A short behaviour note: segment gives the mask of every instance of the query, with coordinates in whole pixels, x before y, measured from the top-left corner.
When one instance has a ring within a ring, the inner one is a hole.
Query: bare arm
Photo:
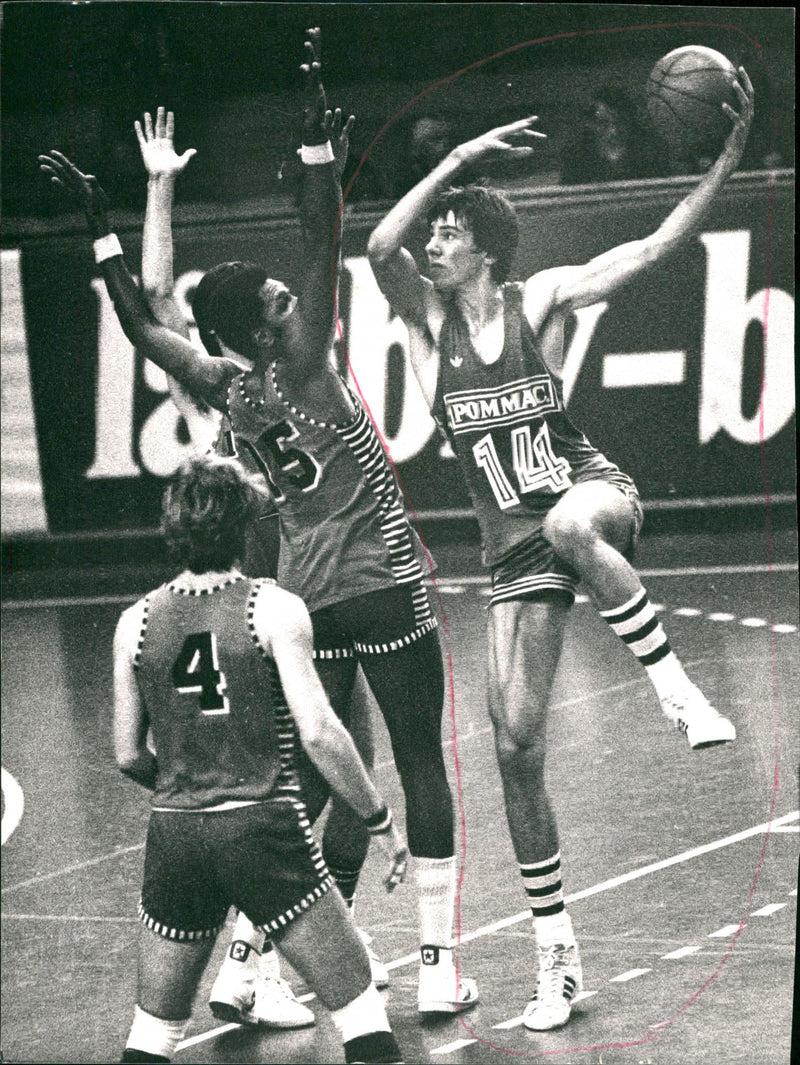
[[[642,240],[624,244],[591,260],[587,265],[548,272],[550,278],[532,278],[529,283],[533,291],[526,294],[526,303],[536,319],[543,311],[541,284],[549,286],[552,293],[551,308],[566,312],[603,300],[640,273],[664,259],[696,231],[727,179],[735,170],[741,160],[753,114],[753,89],[744,67],[739,69],[740,80],[733,82],[740,107],[738,114],[725,103],[721,106],[734,124],[721,153],[713,165],[689,194],[669,215],[655,233]]]
[[[240,371],[227,361],[202,355],[186,340],[157,321],[130,273],[120,251],[102,260],[101,268],[106,285],[125,335],[139,352],[174,377],[190,392],[214,407],[225,410],[229,381]],[[38,158],[42,169],[54,183],[73,193],[86,214],[92,236],[96,239],[110,234],[105,196],[93,176],[84,174],[59,152],[53,151]]]
[[[114,701],[114,744],[116,761],[121,772],[137,783],[151,790],[155,787],[157,771],[156,759],[147,746],[148,717],[140,695],[133,664],[135,652],[142,625],[143,605],[141,601],[122,613],[115,632],[113,652]]]
[[[365,821],[384,808],[383,800],[371,780],[349,734],[331,708],[313,663],[313,646],[311,621],[305,606],[299,598],[272,585],[262,587],[254,608],[253,625],[262,645],[272,654],[278,669],[286,699],[297,725],[303,746],[312,761],[332,787]],[[378,837],[391,858],[391,870],[386,882],[390,891],[403,878],[407,857],[405,842],[395,827],[391,825]]]
[[[180,156],[174,151],[174,113],[160,106],[157,111],[155,125],[149,113],[145,113],[143,124],[137,121],[134,125],[148,179],[147,200],[142,249],[142,285],[145,296],[157,319],[188,339],[189,335],[187,325],[174,297],[172,214],[176,179],[196,153],[195,149],[188,149]]]
[[[287,371],[300,380],[319,371],[326,365],[332,334],[341,255],[341,219],[342,197],[339,174],[330,140],[331,120],[320,75],[321,63],[319,58],[320,36],[318,29],[307,30],[307,61],[301,68],[306,76],[306,83],[301,156],[304,171],[300,215],[305,250],[304,275],[296,309],[287,322],[284,331],[284,343],[291,357],[287,364]]]
[[[398,202],[371,234],[368,244],[369,259],[378,284],[394,309],[408,325],[421,326],[427,319],[427,302],[432,286],[420,275],[413,257],[405,248],[413,226],[425,216],[431,204],[443,189],[450,185],[464,167],[489,154],[504,153],[517,157],[529,155],[535,150],[530,143],[516,144],[517,140],[527,141],[544,135],[530,128],[537,118],[533,116],[492,130],[455,148],[427,175]]]

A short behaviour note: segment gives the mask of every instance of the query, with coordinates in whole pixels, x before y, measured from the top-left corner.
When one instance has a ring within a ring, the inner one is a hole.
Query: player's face
[[[487,265],[485,253],[476,247],[472,232],[450,211],[447,215],[433,221],[430,232],[430,238],[425,250],[428,257],[429,271],[430,278],[436,288],[451,289],[460,286],[480,275]]]
[[[273,331],[279,331],[296,307],[297,299],[282,282],[268,278],[260,290],[264,311],[264,323]]]

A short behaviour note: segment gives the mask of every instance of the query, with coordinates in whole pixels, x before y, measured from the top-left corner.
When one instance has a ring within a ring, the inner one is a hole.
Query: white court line
[[[568,904],[612,889],[639,878],[725,847],[768,831],[779,825],[800,819],[800,809],[781,816],[772,822],[763,823],[719,840],[697,847],[661,861],[647,865],[567,896],[564,901]],[[530,909],[481,927],[474,932],[460,936],[459,944],[463,944],[526,920],[530,920]],[[418,962],[420,954],[416,951],[386,964],[386,968],[391,971]],[[213,1038],[232,1027],[228,1025],[222,1028],[215,1028],[192,1038],[192,1044]],[[444,1053],[447,1048],[441,1047],[435,1052]],[[304,996],[303,1001],[311,999],[313,995]],[[189,1043],[183,1042],[177,1049],[181,1049]],[[740,926],[734,925],[729,927],[736,931]]]
[[[443,1054],[450,1053],[462,1048],[473,1044],[477,1042],[477,1039],[460,1039],[453,1042],[431,1050],[430,1054]]]
[[[743,925],[737,924],[728,924],[713,932],[708,934],[708,938],[725,938],[738,932]]]
[[[24,809],[24,797],[22,789],[14,777],[4,768],[0,767],[0,785],[3,794],[4,810],[0,827],[0,845],[5,844],[17,827],[22,817]]]
[[[703,949],[698,945],[689,945],[677,949],[662,956],[661,955],[661,960],[665,960],[680,959],[696,953]]]
[[[752,912],[750,916],[755,917],[759,917],[770,916],[774,913],[786,907],[788,903],[772,903]]]
[[[5,913],[0,916],[0,920],[21,920],[90,923],[140,923],[139,918],[131,916],[112,916],[72,915],[54,915]]]
[[[639,576],[644,578],[655,577],[794,572],[798,570],[798,562],[787,563],[711,565],[690,567],[647,568],[637,569]],[[110,605],[134,602],[139,597],[130,594],[89,597],[71,597],[24,600],[5,600],[0,606],[1,610],[13,610],[94,605]],[[443,589],[447,587],[472,585],[489,586],[489,574],[476,576],[442,577],[440,586],[438,578],[436,583]],[[431,584],[431,580],[426,580],[426,584]]]
[[[609,982],[618,982],[622,983],[627,982],[653,971],[651,968],[635,968],[610,979]]]
[[[0,894],[4,895],[13,891],[42,883],[70,873],[83,870],[132,852],[141,850],[146,846],[143,842],[138,844],[116,849],[113,852],[48,873],[39,875],[17,883],[5,886],[0,890]]]

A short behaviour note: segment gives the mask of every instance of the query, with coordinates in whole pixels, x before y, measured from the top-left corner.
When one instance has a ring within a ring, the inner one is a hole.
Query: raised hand
[[[325,117],[328,109],[325,92],[321,79],[321,32],[318,27],[306,30],[306,40],[304,44],[306,51],[306,61],[299,67],[306,76],[303,122],[303,143],[309,145],[324,143],[328,138],[325,128]]]
[[[189,161],[196,153],[195,149],[187,149],[182,155],[178,155],[174,148],[174,113],[159,106],[156,115],[155,129],[151,113],[145,113],[143,125],[137,120],[134,125],[145,167],[150,177],[175,177],[185,169]]]
[[[85,174],[76,167],[66,156],[54,149],[48,153],[38,156],[41,172],[55,185],[74,197],[78,207],[85,212],[90,229],[95,238],[107,235],[110,231],[107,215],[108,199],[94,176]]]
[[[349,148],[349,137],[355,121],[355,115],[350,115],[343,127],[341,109],[337,108],[334,112],[326,111],[323,122],[323,129],[332,146],[337,175],[340,180],[345,169]]]
[[[492,129],[472,140],[466,142],[453,149],[453,153],[461,163],[467,163],[478,159],[490,153],[499,152],[514,158],[530,156],[535,150],[533,142],[537,139],[546,139],[546,134],[529,128],[539,119],[536,115]]]
[[[754,90],[746,71],[743,67],[738,67],[738,78],[733,83],[733,88],[739,103],[739,112],[726,103],[722,103],[722,109],[734,124],[725,144],[724,152],[734,157],[737,164],[741,156],[745,146],[754,113]]]

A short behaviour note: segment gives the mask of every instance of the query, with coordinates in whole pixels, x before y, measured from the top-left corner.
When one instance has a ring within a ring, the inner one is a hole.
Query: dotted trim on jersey
[[[309,892],[297,903],[271,921],[258,926],[265,932],[275,932],[285,927],[293,920],[309,909],[311,905],[325,895],[333,886],[335,882],[326,865],[321,853],[319,846],[313,836],[305,805],[302,801],[294,800],[293,804],[298,815],[298,822],[309,848],[315,869],[319,875],[323,878],[315,888]]]
[[[319,660],[333,660],[354,658],[355,652],[353,648],[320,649],[314,648],[312,658]]]
[[[195,597],[203,596],[212,594],[234,584],[246,579],[243,574],[236,574],[218,583],[207,588],[193,589],[182,588],[174,582],[170,582],[167,586],[168,590],[174,594]]]
[[[357,652],[363,654],[381,654],[396,651],[413,643],[438,627],[438,623],[436,617],[431,617],[422,625],[414,631],[396,640],[381,644],[363,644],[359,642],[354,642],[354,646]]]
[[[135,670],[139,668],[141,660],[141,656],[147,627],[150,605],[150,597],[146,596],[143,601],[143,610],[142,623],[133,660],[133,667]]]
[[[193,942],[207,940],[217,936],[225,923],[210,929],[189,931],[181,930],[162,924],[147,914],[140,899],[138,906],[137,913],[139,920],[150,930],[163,938],[178,941]]]
[[[355,415],[349,422],[339,423],[313,418],[302,411],[287,399],[277,382],[277,361],[273,361],[269,367],[273,389],[282,403],[292,414],[305,423],[318,427],[336,431],[347,428],[358,418],[358,404],[355,402]],[[350,397],[354,399],[351,391],[345,382],[345,387]],[[264,404],[265,400],[261,399],[259,403]]]
[[[270,673],[271,695],[275,714],[280,765],[280,771],[275,783],[274,797],[300,791],[300,786],[295,767],[294,755],[299,742],[293,717],[286,701],[278,670],[273,658],[262,645],[255,629],[253,618],[257,596],[264,585],[276,585],[275,580],[268,578],[254,580],[252,591],[247,603],[246,620],[251,639],[268,665]]]

